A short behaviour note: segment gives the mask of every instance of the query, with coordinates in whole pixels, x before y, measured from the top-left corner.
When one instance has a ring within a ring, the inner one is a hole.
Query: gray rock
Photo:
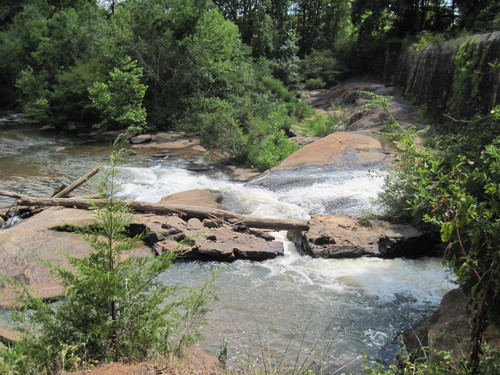
[[[439,250],[439,239],[432,234],[422,232],[410,226],[393,224],[383,221],[373,220],[364,225],[358,220],[343,216],[324,216],[316,215],[310,221],[310,228],[308,232],[289,231],[288,236],[291,241],[306,254],[316,258],[355,258],[365,256],[372,256],[386,258],[404,257],[413,258],[436,255]]]

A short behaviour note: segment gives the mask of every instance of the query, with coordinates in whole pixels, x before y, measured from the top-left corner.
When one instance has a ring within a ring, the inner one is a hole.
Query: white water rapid
[[[212,262],[179,263],[163,276],[166,282],[182,285],[199,286],[209,277],[214,266],[219,269],[218,299],[208,317],[208,323],[203,329],[205,338],[200,345],[213,356],[217,354],[223,342],[227,342],[230,367],[238,367],[238,360],[251,358],[250,363],[263,366],[262,360],[280,362],[283,357],[291,365],[301,364],[306,358],[325,366],[331,374],[337,369],[360,371],[363,354],[385,361],[391,361],[399,348],[394,339],[396,335],[430,314],[445,293],[453,287],[438,259],[407,260],[403,259],[388,260],[368,258],[337,260],[315,259],[300,255],[291,243],[285,239],[285,233],[279,233],[286,246],[285,256],[260,263],[245,261],[223,264]],[[191,189],[212,188],[221,192],[228,207],[236,211],[257,216],[306,219],[313,213],[360,215],[364,212],[374,212],[372,200],[381,188],[384,177],[365,170],[304,169],[296,172],[278,172],[261,178],[248,184],[234,183],[221,173],[213,173],[209,176],[184,170],[181,164],[164,161],[147,168],[127,167],[124,171],[124,193],[132,198],[153,202],[168,194]]]
[[[263,262],[237,261],[230,264],[190,262],[177,264],[163,276],[165,282],[199,287],[209,277],[213,268],[219,268],[218,299],[213,305],[202,331],[205,338],[199,345],[210,354],[216,355],[224,339],[228,344],[229,366],[237,367],[240,360],[248,360],[247,353],[252,357],[250,363],[262,366],[263,359],[279,362],[284,355],[290,365],[300,365],[306,357],[326,367],[325,374],[333,374],[337,369],[358,371],[364,353],[375,359],[391,361],[400,346],[393,339],[398,333],[432,313],[443,295],[453,287],[438,259],[407,260],[403,259],[387,260],[369,258],[338,260],[314,259],[298,254],[292,244],[286,242],[286,256]],[[257,216],[306,219],[312,214],[343,214],[358,216],[375,209],[371,201],[381,189],[383,178],[364,170],[344,170],[321,168],[304,169],[294,172],[275,172],[247,184],[231,182],[225,175],[215,170],[201,173],[189,172],[184,169],[186,162],[170,159],[154,161],[131,155],[123,169],[123,192],[132,198],[154,202],[171,193],[200,188],[211,188],[221,191],[226,206],[236,211]],[[105,161],[110,147],[97,144],[82,144],[78,140],[43,133],[27,124],[0,123],[0,174],[2,189],[13,190],[36,196],[50,196],[56,187],[81,176],[96,164]],[[12,202],[0,199],[0,207],[7,207]],[[91,191],[91,183],[83,187]]]

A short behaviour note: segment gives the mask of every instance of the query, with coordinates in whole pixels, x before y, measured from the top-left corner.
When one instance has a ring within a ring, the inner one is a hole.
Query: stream
[[[257,366],[264,366],[263,361],[278,364],[283,360],[290,365],[315,362],[325,368],[325,374],[353,371],[359,372],[365,353],[372,359],[390,363],[401,347],[394,336],[431,314],[445,293],[455,286],[439,259],[426,258],[415,260],[398,259],[388,260],[369,258],[337,260],[315,259],[301,255],[285,237],[287,233],[279,232],[285,246],[285,256],[260,263],[240,260],[229,264],[210,262],[180,262],[161,277],[167,282],[178,285],[201,286],[215,267],[219,270],[217,300],[211,305],[212,309],[202,330],[204,338],[199,344],[207,353],[216,356],[225,341],[228,349],[228,368],[238,368],[242,359]],[[203,159],[189,160],[170,157],[158,160],[146,155],[126,155],[122,178],[123,194],[132,199],[156,202],[166,195],[191,189],[208,188],[220,190],[227,208],[242,213],[266,217],[307,219],[313,214],[343,214],[358,217],[367,212],[377,212],[372,202],[382,187],[383,175],[366,170],[350,170],[330,168],[306,168],[293,172],[275,172],[245,184],[233,182],[221,170],[213,169],[206,172],[192,172],[184,169],[189,162],[204,163]],[[1,189],[37,196],[50,196],[59,185],[70,182],[107,158],[109,147],[101,144],[88,144],[77,139],[41,132],[31,125],[12,121],[0,122],[0,173]],[[0,207],[6,207],[13,202],[0,196]],[[88,183],[79,193],[92,191],[92,184]]]

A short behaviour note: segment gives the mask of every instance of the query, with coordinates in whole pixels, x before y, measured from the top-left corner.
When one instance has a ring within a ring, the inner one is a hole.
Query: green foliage
[[[435,34],[429,31],[425,30],[417,35],[418,40],[414,43],[409,46],[409,50],[410,49],[417,51],[421,51],[426,47],[430,45],[440,46],[445,40],[444,34]]]
[[[338,61],[334,57],[333,52],[329,50],[313,50],[309,55],[305,56],[301,63],[301,74],[302,78],[305,82],[305,88],[308,89],[321,88],[327,85],[331,85],[335,83],[341,71]]]
[[[200,141],[203,146],[210,148],[216,148],[224,153],[227,158],[243,161],[246,153],[245,146],[245,138],[243,132],[236,118],[235,112],[231,103],[227,101],[216,98],[213,99],[207,99],[203,101],[204,111],[197,116],[198,123],[197,126],[200,132]]]
[[[261,135],[254,130],[249,137],[248,148],[248,164],[253,167],[263,171],[279,164],[284,159],[294,152],[298,150],[298,146],[293,142],[289,140],[283,130],[266,132],[269,134]]]
[[[137,66],[137,62],[128,57],[123,60],[120,67],[115,68],[109,73],[110,79],[106,82],[95,82],[88,88],[90,98],[94,107],[102,113],[103,121],[94,126],[101,129],[116,128],[125,128],[140,127],[146,124],[146,111],[142,104],[147,86],[141,83],[143,69]]]
[[[299,76],[299,58],[297,55],[299,49],[294,38],[289,37],[280,46],[275,54],[275,58],[271,60],[271,67],[273,71],[273,75],[287,85],[290,86],[298,82]]]
[[[110,165],[106,168],[98,189],[104,203],[96,204],[94,211],[97,223],[89,227],[80,228],[80,232],[92,249],[88,257],[81,259],[67,256],[71,269],[56,266],[46,262],[60,281],[65,291],[65,300],[57,304],[49,304],[28,293],[20,306],[22,314],[17,316],[23,323],[20,328],[27,333],[24,338],[9,351],[0,353],[0,364],[13,373],[58,373],[62,369],[72,369],[103,361],[140,361],[157,354],[163,355],[173,351],[178,351],[198,338],[200,321],[207,311],[207,303],[213,296],[212,278],[200,290],[188,290],[169,286],[158,277],[170,267],[175,256],[173,251],[153,257],[135,255],[130,251],[141,243],[138,237],[130,238],[127,234],[127,226],[130,222],[130,214],[126,203],[117,197],[119,193],[117,162],[121,151],[111,153]],[[28,307],[33,311],[24,311]]]
[[[329,114],[325,117],[318,115],[312,118],[303,120],[299,125],[306,133],[318,137],[323,137],[334,132],[338,129],[341,119],[335,115]]]
[[[482,333],[488,319],[498,322],[498,309],[500,305],[500,254],[499,250],[500,184],[500,133],[497,119],[492,115],[478,119],[475,123],[467,122],[468,130],[461,134],[444,137],[436,142],[437,149],[429,149],[418,145],[415,138],[419,133],[414,128],[404,129],[392,116],[392,122],[383,133],[395,141],[400,151],[399,155],[400,161],[393,169],[386,180],[384,192],[378,198],[386,208],[389,215],[406,212],[406,218],[431,223],[437,226],[440,230],[442,241],[448,245],[443,258],[455,273],[462,288],[470,294],[474,311],[474,318],[471,333],[471,343],[470,362],[473,369],[479,367]]]
[[[397,364],[390,365],[388,368],[381,365],[371,366],[373,365],[365,365],[364,369],[368,375],[494,375],[500,371],[500,352],[494,350],[486,344],[483,349],[484,354],[477,368],[474,369],[468,366],[465,360],[460,361],[453,357],[451,351],[439,351],[431,347],[422,348],[426,356],[417,358],[405,357],[399,360]]]

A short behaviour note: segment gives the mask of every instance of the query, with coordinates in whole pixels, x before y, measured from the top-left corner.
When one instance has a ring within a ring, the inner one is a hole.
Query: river
[[[283,357],[291,365],[313,360],[326,368],[325,373],[335,373],[338,369],[358,371],[364,355],[386,362],[392,361],[399,348],[396,335],[432,313],[444,294],[454,286],[440,260],[428,258],[413,260],[400,259],[388,260],[369,258],[338,260],[314,259],[300,254],[285,238],[285,233],[279,233],[285,244],[285,256],[264,262],[237,261],[229,264],[210,262],[179,263],[162,276],[165,282],[180,285],[199,286],[209,277],[213,268],[219,268],[217,300],[213,304],[202,331],[205,337],[199,345],[210,354],[216,355],[225,340],[228,348],[229,367],[239,367],[242,360],[262,366],[264,360],[279,363]],[[224,204],[236,211],[257,216],[305,219],[314,214],[343,214],[358,216],[376,209],[371,201],[382,187],[383,177],[366,170],[351,170],[312,168],[291,172],[272,173],[247,184],[232,182],[221,170],[213,169],[206,172],[190,172],[184,168],[192,160],[178,159],[172,156],[159,160],[142,154],[126,156],[122,177],[122,192],[130,198],[154,202],[171,193],[199,188],[219,189],[224,198]],[[81,140],[40,132],[31,125],[12,122],[0,122],[0,160],[1,188],[38,196],[49,196],[57,186],[77,178],[97,164],[105,162],[110,148],[106,145],[85,143]],[[0,207],[6,207],[11,201],[0,198]],[[89,184],[82,190],[90,192],[93,186]]]

